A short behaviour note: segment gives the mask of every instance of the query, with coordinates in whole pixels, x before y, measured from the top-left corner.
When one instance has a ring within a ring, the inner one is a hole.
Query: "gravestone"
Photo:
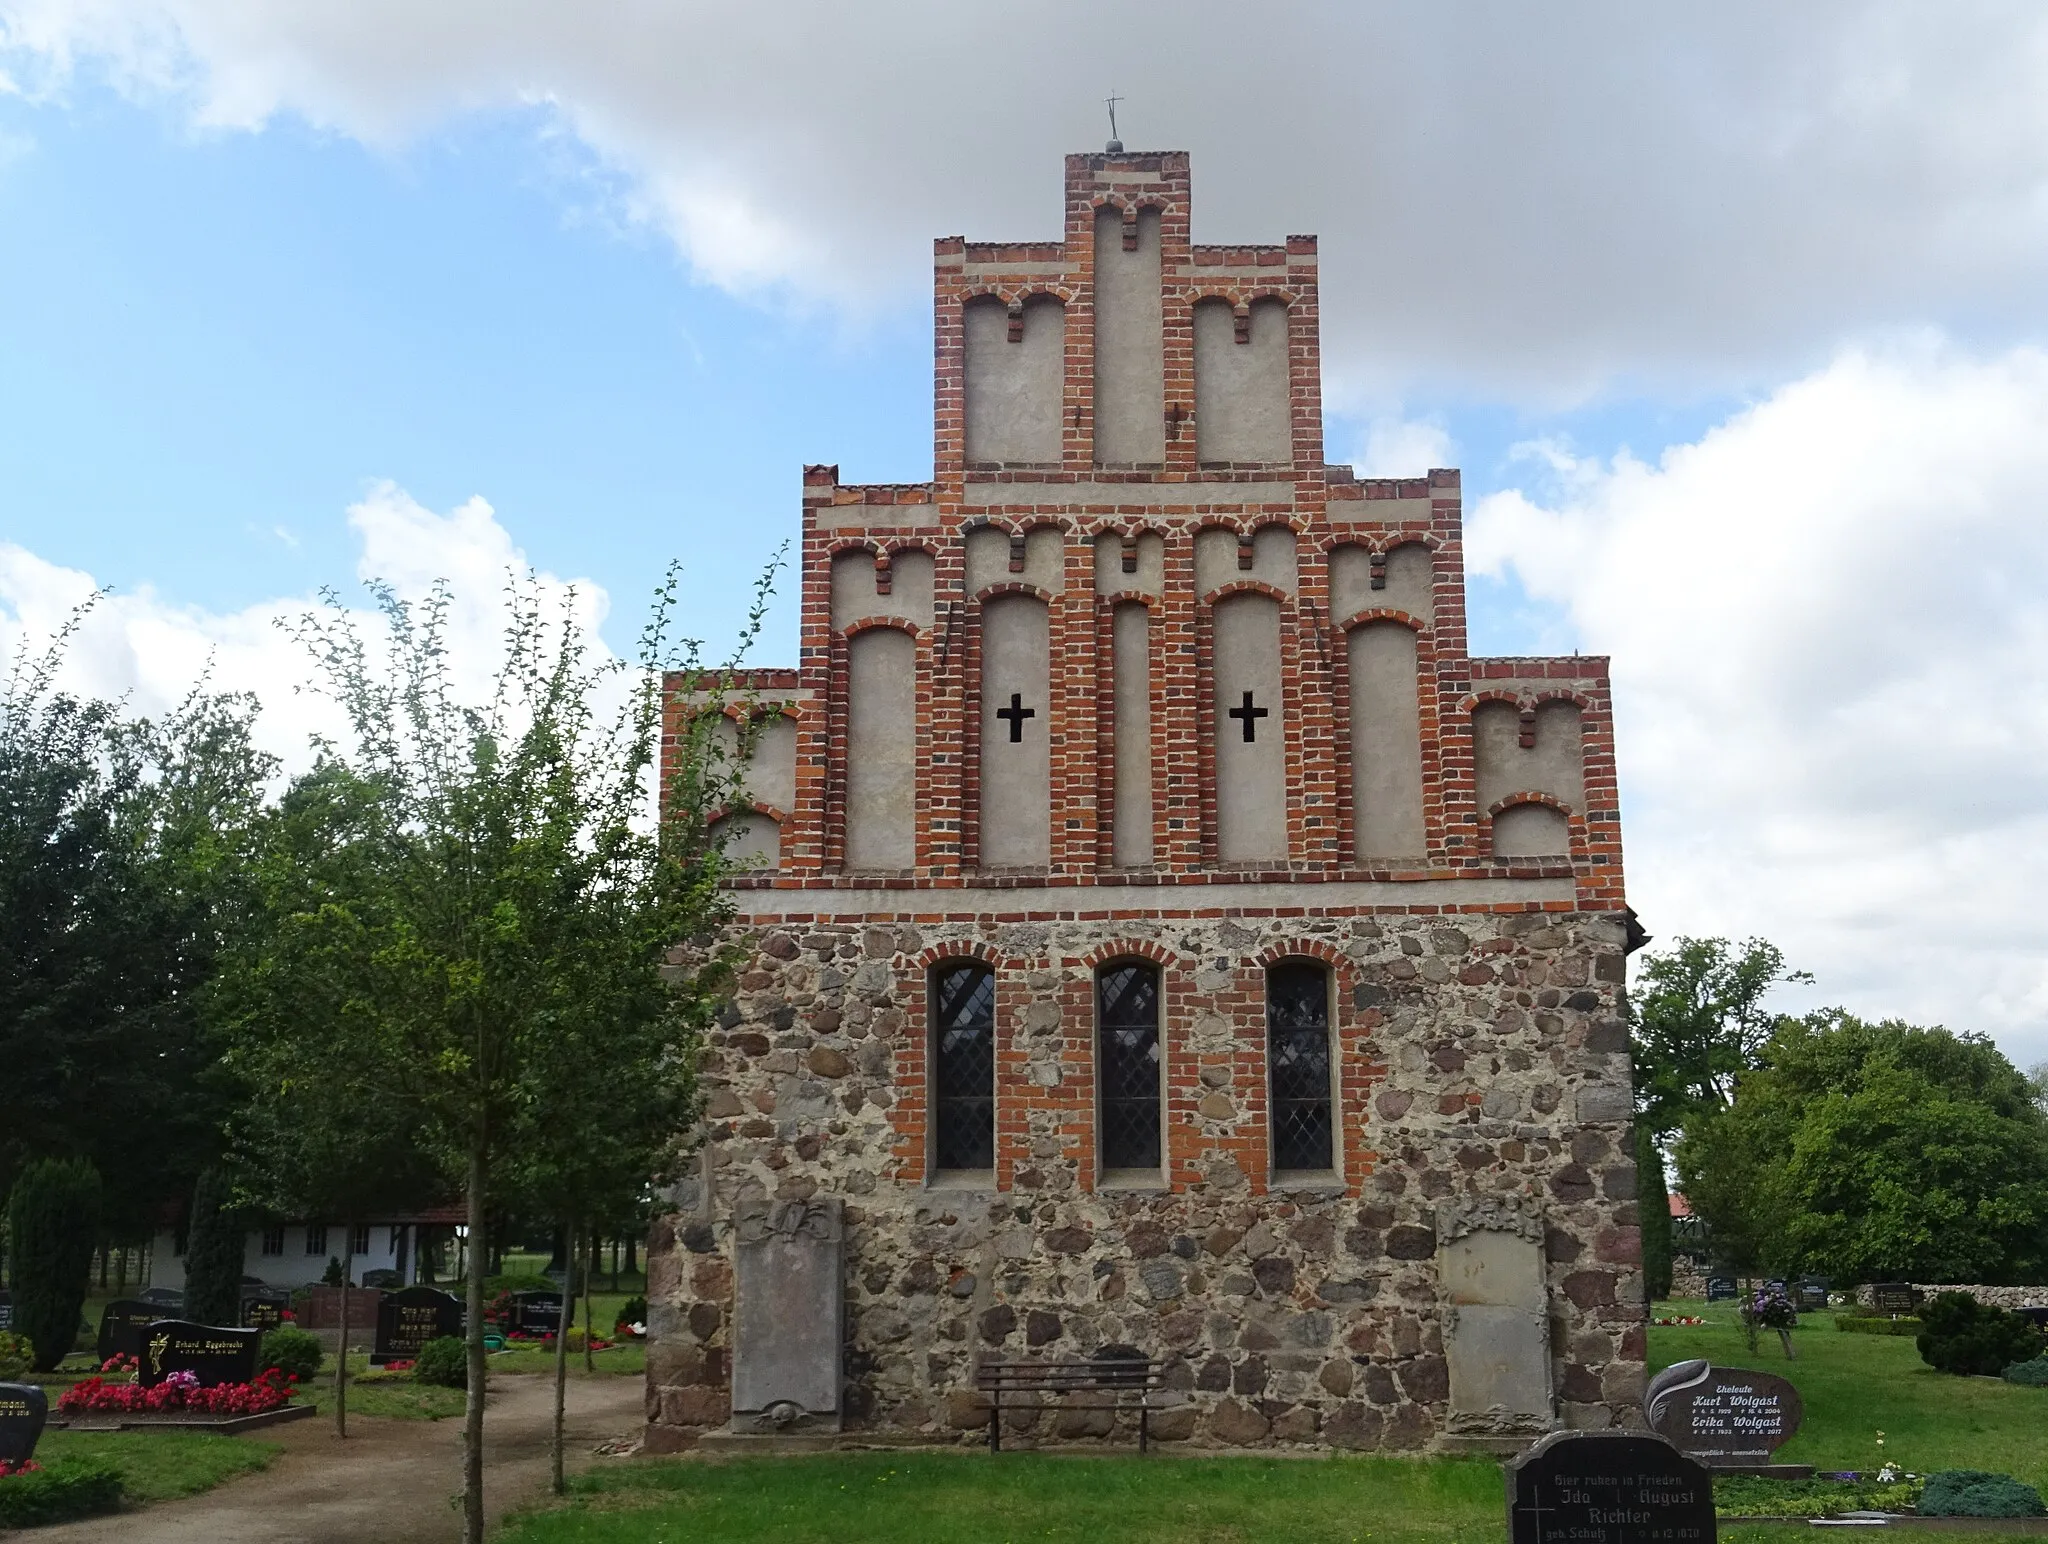
[[[1549,1304],[1543,1255],[1544,1228],[1540,1216],[1506,1198],[1446,1202],[1437,1208],[1438,1271],[1450,1396],[1445,1430],[1450,1436],[1471,1439],[1505,1439],[1546,1431],[1555,1423],[1549,1340]]]
[[[11,1330],[13,1321],[13,1309],[11,1292],[0,1288],[0,1331]]]
[[[733,1427],[737,1430],[786,1430],[801,1424],[838,1428],[842,1375],[844,1238],[839,1200],[775,1201],[758,1198],[742,1202],[733,1219],[736,1275],[732,1386]]]
[[[1773,1453],[1796,1434],[1803,1419],[1803,1403],[1797,1389],[1786,1379],[1766,1372],[1716,1367],[1702,1358],[1675,1364],[1653,1377],[1645,1392],[1645,1412],[1651,1428],[1689,1456],[1717,1470],[1770,1468]]]
[[[116,1356],[141,1358],[144,1332],[148,1325],[163,1318],[164,1310],[157,1305],[134,1299],[121,1299],[110,1302],[103,1310],[96,1345],[97,1356],[102,1364]]]
[[[38,1385],[0,1382],[0,1463],[21,1464],[32,1458],[48,1415],[47,1394]]]
[[[184,1305],[184,1295],[182,1290],[165,1287],[153,1287],[138,1293],[138,1300],[161,1309],[181,1310]]]
[[[1723,1276],[1709,1278],[1706,1288],[1706,1300],[1710,1302],[1734,1300],[1739,1297],[1739,1287],[1736,1279]]]
[[[240,1301],[240,1324],[266,1332],[282,1325],[284,1312],[291,1307],[291,1294],[284,1289],[267,1287],[243,1287]]]
[[[1877,1312],[1891,1314],[1912,1314],[1918,1311],[1921,1304],[1921,1295],[1912,1285],[1905,1283],[1879,1283],[1872,1286],[1872,1303]]]
[[[422,1347],[429,1341],[446,1336],[460,1336],[464,1330],[463,1302],[451,1294],[429,1287],[411,1287],[387,1295],[379,1305],[375,1339],[370,1361],[379,1366],[395,1360],[416,1360]]]
[[[159,1320],[149,1325],[144,1334],[139,1384],[148,1387],[160,1384],[173,1372],[188,1371],[195,1374],[201,1387],[250,1382],[256,1375],[262,1332],[254,1329],[208,1326],[177,1320]]]
[[[506,1328],[532,1335],[554,1335],[559,1331],[564,1299],[559,1292],[524,1291],[512,1294],[511,1307],[511,1322]]]
[[[362,1271],[359,1283],[364,1287],[385,1290],[397,1289],[403,1285],[400,1272],[390,1268],[379,1268]]]
[[[1801,1312],[1817,1311],[1826,1309],[1830,1282],[1827,1278],[1809,1275],[1800,1279],[1795,1297],[1795,1304]]]
[[[1709,1471],[1658,1437],[1636,1434],[1556,1432],[1506,1467],[1509,1544],[1635,1544],[1652,1539],[1664,1544],[1711,1544],[1718,1538]]]

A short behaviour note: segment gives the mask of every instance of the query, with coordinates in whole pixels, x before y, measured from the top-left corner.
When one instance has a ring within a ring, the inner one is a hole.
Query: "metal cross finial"
[[[1112,92],[1106,101],[1110,123],[1111,136],[1105,151],[1115,154],[1123,149],[1116,121],[1116,105],[1124,99]]]

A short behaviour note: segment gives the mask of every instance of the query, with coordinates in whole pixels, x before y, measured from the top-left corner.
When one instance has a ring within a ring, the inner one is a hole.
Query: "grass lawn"
[[[199,1493],[243,1473],[265,1468],[280,1448],[256,1438],[173,1432],[90,1433],[47,1429],[37,1447],[36,1460],[52,1472],[96,1460],[120,1470],[129,1501],[146,1503]]]
[[[1104,1457],[952,1451],[727,1461],[651,1460],[605,1465],[575,1481],[567,1504],[531,1510],[507,1521],[501,1544],[903,1544],[930,1539],[1101,1541],[1377,1541],[1381,1544],[1490,1543],[1504,1537],[1502,1478],[1491,1461],[1368,1456],[1321,1459]],[[1695,1356],[1782,1373],[1800,1388],[1808,1412],[1802,1433],[1779,1456],[1825,1469],[1873,1470],[1888,1459],[1922,1474],[1944,1467],[1988,1467],[2048,1488],[2048,1391],[1937,1374],[1920,1363],[1912,1340],[1839,1333],[1829,1315],[1812,1315],[1794,1338],[1800,1357],[1788,1365],[1770,1335],[1752,1358],[1728,1305],[1659,1304],[1658,1313],[1707,1315],[1705,1326],[1652,1328],[1652,1369]],[[1723,1523],[1719,1533],[1732,1544],[1791,1544],[1816,1536],[1810,1526]],[[1982,1544],[2014,1544],[2039,1535],[1973,1533]]]
[[[1835,1329],[1832,1314],[1808,1314],[1792,1338],[1798,1359],[1787,1363],[1774,1335],[1767,1332],[1751,1356],[1730,1304],[1658,1304],[1658,1314],[1703,1314],[1710,1322],[1700,1327],[1652,1327],[1650,1343],[1651,1371],[1693,1357],[1710,1357],[1717,1365],[1759,1368],[1785,1377],[1799,1389],[1806,1410],[1802,1430],[1776,1455],[1782,1462],[1811,1464],[1822,1470],[1875,1470],[1888,1460],[1921,1475],[1945,1468],[1974,1468],[2008,1473],[2048,1492],[2048,1390],[1939,1373],[1923,1364],[1911,1338],[1846,1334]]]

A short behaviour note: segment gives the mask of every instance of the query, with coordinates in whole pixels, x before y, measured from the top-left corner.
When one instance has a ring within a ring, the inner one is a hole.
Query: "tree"
[[[101,1179],[89,1162],[76,1159],[44,1159],[26,1166],[15,1181],[10,1197],[8,1221],[13,1253],[14,1328],[32,1343],[36,1372],[52,1372],[73,1347],[81,1320],[101,1203]]]
[[[187,1229],[185,1315],[196,1323],[230,1326],[238,1322],[240,1288],[246,1239],[245,1222],[234,1203],[231,1184],[219,1170],[210,1169],[201,1174],[194,1189]]]
[[[1631,998],[1634,1020],[1632,1038],[1638,1109],[1660,1139],[1702,1110],[1730,1103],[1739,1075],[1756,1066],[1778,1018],[1763,1007],[1763,1000],[1777,985],[1811,982],[1810,973],[1788,969],[1781,951],[1768,941],[1752,938],[1738,948],[1724,939],[1680,937],[1669,951],[1646,954],[1640,964],[1638,985]]]
[[[1762,1066],[1740,1078],[1733,1102],[1689,1123],[1676,1154],[1689,1199],[1723,1245],[1733,1243],[1775,1273],[1815,1271],[1846,1280],[2025,1281],[2048,1269],[2048,1123],[2024,1079],[1987,1038],[1889,1021],[1871,1024],[1835,1008],[1784,1021],[1763,1052]]]
[[[1669,1194],[1665,1176],[1663,1156],[1647,1123],[1638,1122],[1636,1130],[1637,1203],[1641,1228],[1643,1264],[1646,1296],[1653,1301],[1668,1298],[1672,1290],[1673,1256]]]
[[[186,1201],[199,1170],[216,1157],[220,1102],[199,1028],[198,1006],[220,942],[234,930],[240,845],[271,764],[251,746],[252,699],[195,692],[158,722],[130,716],[118,704],[74,698],[53,687],[68,647],[89,608],[81,607],[43,653],[17,652],[0,693],[0,1064],[7,1068],[6,1114],[0,1121],[0,1188],[37,1156],[77,1156],[122,1179],[104,1198],[106,1235],[124,1243],[147,1235],[164,1203]]]
[[[314,658],[318,683],[348,714],[352,744],[324,747],[325,772],[346,788],[365,836],[351,857],[291,883],[318,906],[292,913],[293,930],[262,940],[246,972],[290,974],[290,951],[312,942],[322,969],[347,986],[345,1009],[321,1025],[335,1037],[323,1055],[359,1069],[341,1108],[398,1111],[415,1142],[466,1197],[469,1379],[464,1426],[464,1538],[482,1544],[483,1279],[494,1210],[519,1197],[522,1146],[556,1119],[556,1080],[574,1064],[610,1062],[620,1088],[647,1074],[684,1087],[695,1055],[691,1015],[659,1006],[662,990],[685,997],[701,986],[693,972],[666,981],[669,952],[722,923],[718,853],[703,840],[702,803],[651,821],[664,716],[662,659],[676,581],[672,570],[644,639],[639,669],[588,662],[572,609],[544,618],[534,585],[514,585],[505,657],[482,701],[461,701],[447,662],[447,587],[416,607],[373,585],[386,625],[380,663],[338,603],[295,630]],[[621,1006],[648,1017],[647,1056],[630,1067],[615,1060]],[[222,1032],[246,1066],[249,1023],[224,1014]],[[609,720],[601,708],[608,695],[625,701]]]
[[[340,1219],[346,1245],[374,1214],[415,1207],[447,1189],[433,1156],[414,1140],[411,1109],[401,1100],[384,1098],[374,1079],[379,1063],[358,1058],[364,1037],[379,1033],[357,977],[366,940],[349,900],[374,891],[375,866],[388,849],[379,791],[326,758],[293,784],[257,824],[249,928],[223,959],[210,1004],[225,1071],[234,1078],[240,1096],[227,1126],[242,1200],[276,1214]],[[346,1439],[352,1250],[334,1262],[342,1294],[333,1408],[337,1434]]]

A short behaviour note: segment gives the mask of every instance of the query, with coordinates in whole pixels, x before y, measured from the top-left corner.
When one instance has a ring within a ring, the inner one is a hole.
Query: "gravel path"
[[[336,1439],[330,1415],[322,1415],[259,1433],[285,1449],[265,1471],[235,1480],[199,1496],[154,1505],[143,1511],[32,1530],[38,1544],[300,1544],[442,1544],[459,1539],[461,1420],[421,1421],[351,1417],[348,1441]],[[490,1522],[546,1491],[553,1379],[541,1376],[498,1375],[492,1381],[486,1416],[486,1501]],[[636,1435],[645,1417],[641,1377],[572,1378],[567,1387],[566,1450],[572,1470],[596,1461],[590,1449],[607,1438]]]

